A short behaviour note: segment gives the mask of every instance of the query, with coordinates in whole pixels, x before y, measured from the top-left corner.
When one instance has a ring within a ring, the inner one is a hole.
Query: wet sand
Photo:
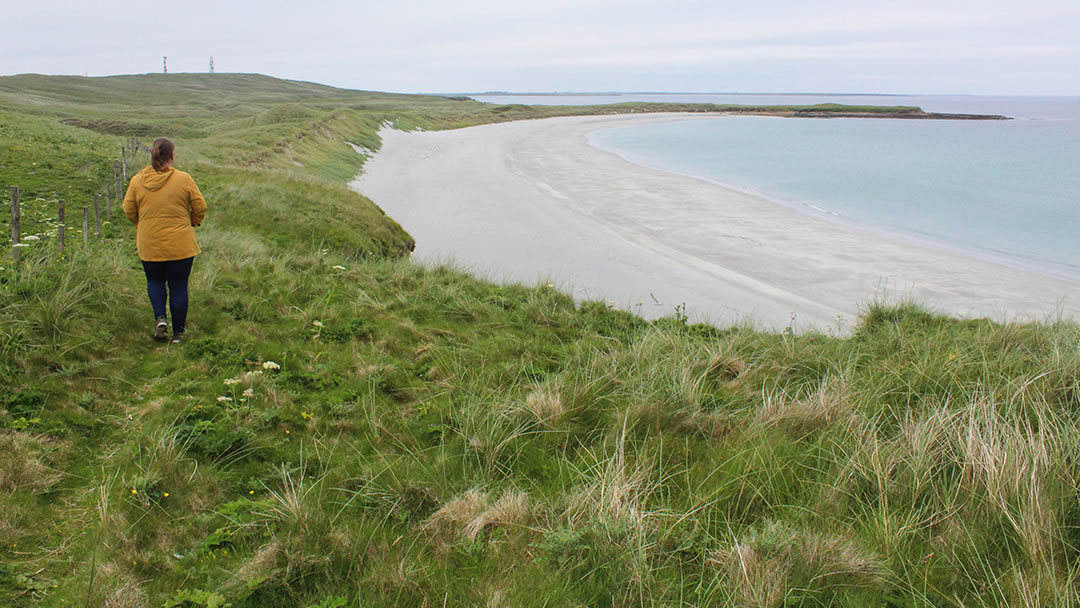
[[[1080,319],[1080,283],[831,220],[699,179],[640,166],[589,145],[586,134],[596,129],[667,120],[700,120],[701,116],[662,114],[635,116],[574,117],[505,123],[450,131],[406,133],[383,129],[383,147],[351,186],[373,200],[417,239],[416,258],[431,263],[449,261],[493,280],[555,284],[581,299],[598,299],[652,318],[671,314],[682,304],[691,318],[725,326],[746,321],[764,329],[844,331],[870,302],[913,300],[930,309],[962,317],[988,317],[1001,321]]]

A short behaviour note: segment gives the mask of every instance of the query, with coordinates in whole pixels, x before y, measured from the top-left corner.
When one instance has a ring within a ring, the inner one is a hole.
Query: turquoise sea
[[[992,121],[865,119],[792,119],[761,117],[722,117],[595,130],[589,142],[640,164],[707,179],[816,214],[878,230],[1080,280],[1080,97],[721,95],[657,95],[476,97],[494,103],[577,104],[643,100],[759,104],[808,104],[830,102],[864,105],[916,105],[927,111],[1008,115],[1014,120]]]

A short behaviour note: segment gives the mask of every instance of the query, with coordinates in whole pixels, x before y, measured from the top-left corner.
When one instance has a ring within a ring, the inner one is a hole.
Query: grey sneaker
[[[168,338],[168,324],[165,316],[160,316],[156,318],[155,331],[153,335],[153,340],[160,342],[165,342]]]
[[[171,342],[173,344],[179,344],[185,340],[185,332],[180,332],[178,333],[174,333]]]

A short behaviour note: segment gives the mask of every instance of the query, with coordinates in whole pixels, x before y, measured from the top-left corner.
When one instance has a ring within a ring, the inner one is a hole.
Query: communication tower
[[[214,60],[213,56],[210,56],[209,63],[209,73],[212,73],[211,74],[215,72]]]
[[[167,74],[168,73],[167,64],[167,56],[163,56],[163,73]]]

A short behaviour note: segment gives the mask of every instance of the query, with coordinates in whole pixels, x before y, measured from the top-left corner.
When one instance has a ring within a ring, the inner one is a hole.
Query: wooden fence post
[[[65,244],[65,204],[63,200],[60,200],[58,204],[58,214],[59,218],[58,229],[58,236],[59,250],[63,252]]]
[[[105,188],[106,210],[106,216],[107,220],[111,220],[111,202],[109,188],[109,186],[106,182]]]
[[[121,179],[121,162],[118,160],[114,160],[114,176],[116,200],[119,202],[123,200],[123,193]]]
[[[16,186],[11,186],[10,190],[11,204],[11,229],[13,258],[16,265],[18,264],[20,256],[19,245],[21,236],[20,231],[20,221],[19,188]]]
[[[87,206],[83,206],[83,235],[84,245],[88,244],[89,236],[89,215]]]
[[[96,227],[96,235],[99,239],[102,234],[101,228],[100,209],[100,194],[94,196],[95,225]]]

